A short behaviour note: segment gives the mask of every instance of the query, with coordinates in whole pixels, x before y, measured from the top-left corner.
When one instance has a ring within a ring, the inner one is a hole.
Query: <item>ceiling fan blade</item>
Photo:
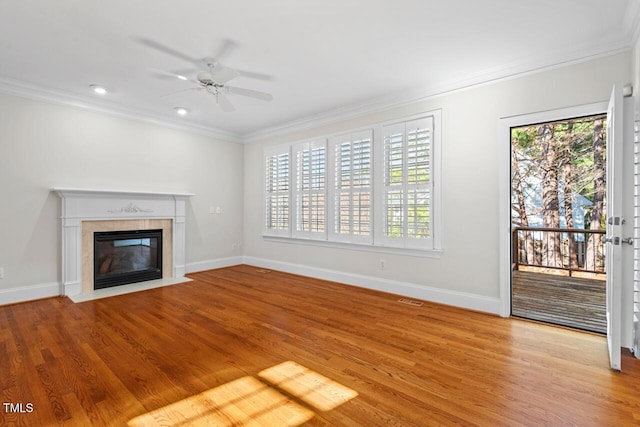
[[[270,75],[266,74],[253,72],[249,71],[241,70],[236,69],[240,76],[255,79],[267,81],[273,81],[274,77]]]
[[[270,94],[253,90],[235,87],[225,86],[229,93],[250,97],[266,101],[270,101],[273,100],[273,96]]]
[[[224,112],[230,112],[235,111],[235,108],[228,99],[222,92],[220,92],[216,94],[217,103]]]
[[[237,71],[230,68],[224,67],[223,66],[214,70],[212,78],[216,83],[223,84],[239,76],[240,75]]]
[[[180,59],[184,61],[192,63],[200,67],[200,61],[194,58],[192,58],[170,47],[164,45],[156,41],[141,37],[133,38],[139,43],[163,53]]]
[[[166,94],[161,96],[162,98],[174,95],[185,92],[192,91],[194,90],[199,91],[203,89],[202,87],[196,87],[192,88],[189,88],[176,91],[169,93]]]
[[[154,68],[148,68],[149,71],[160,76],[168,78],[177,79],[185,81],[189,81],[193,83],[199,83],[198,81],[190,79],[186,77],[182,74],[174,73]]]
[[[230,52],[238,46],[238,44],[234,41],[230,39],[223,39],[220,48],[219,48],[217,53],[214,58],[217,62],[221,62],[223,58],[227,56]]]

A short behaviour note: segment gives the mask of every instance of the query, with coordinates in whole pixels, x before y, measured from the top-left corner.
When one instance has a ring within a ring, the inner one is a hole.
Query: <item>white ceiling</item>
[[[414,99],[523,72],[629,49],[637,32],[640,13],[637,0],[329,0],[232,0],[109,0],[0,0],[0,91],[190,127],[213,134],[244,138],[297,123]],[[172,95],[167,94],[194,86],[190,83],[161,75],[151,69],[182,73],[193,80],[197,74],[194,64],[140,42],[142,38],[197,59],[216,56],[227,39],[236,43],[220,59],[225,66],[269,75],[271,80],[237,77],[229,85],[271,93],[274,98],[271,103],[229,94],[237,112],[224,113],[215,103],[214,97],[204,92],[187,91]],[[88,90],[91,84],[105,85],[111,93],[101,98]],[[192,113],[185,117],[176,117],[174,106],[186,106]]]

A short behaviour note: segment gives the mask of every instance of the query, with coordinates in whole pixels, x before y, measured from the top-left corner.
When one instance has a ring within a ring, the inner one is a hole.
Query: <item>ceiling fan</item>
[[[265,80],[272,80],[270,76],[264,74],[234,69],[225,66],[220,63],[220,59],[236,44],[230,40],[225,40],[215,58],[194,59],[180,52],[149,39],[139,38],[138,42],[159,51],[178,58],[193,64],[201,70],[196,75],[195,79],[188,78],[181,74],[155,69],[151,69],[154,73],[194,83],[196,87],[185,89],[165,95],[167,96],[186,91],[205,91],[215,97],[217,103],[224,112],[236,111],[234,106],[227,97],[228,94],[239,95],[270,102],[274,97],[268,93],[227,85],[227,82],[240,76]],[[183,74],[193,71],[189,70]]]

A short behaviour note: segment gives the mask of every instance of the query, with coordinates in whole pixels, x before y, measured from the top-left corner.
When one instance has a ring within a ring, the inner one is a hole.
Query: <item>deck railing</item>
[[[603,239],[605,234],[604,230],[569,229],[525,227],[514,227],[512,239],[513,251],[513,269],[517,271],[520,265],[554,269],[567,270],[570,276],[575,272],[605,273],[605,245]]]

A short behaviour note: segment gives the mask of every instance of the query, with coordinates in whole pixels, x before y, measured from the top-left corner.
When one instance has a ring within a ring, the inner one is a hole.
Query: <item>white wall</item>
[[[498,223],[499,171],[500,145],[497,137],[500,118],[591,103],[608,100],[612,85],[616,83],[626,84],[630,81],[630,54],[623,53],[591,61],[520,77],[425,100],[406,106],[331,125],[270,138],[248,145],[245,149],[245,254],[247,262],[344,281],[350,283],[497,313],[499,296]],[[264,147],[352,129],[435,109],[442,109],[443,127],[443,148],[442,159],[443,183],[444,253],[440,259],[433,259],[264,241],[262,237],[262,155]],[[380,259],[385,259],[385,271],[378,268]]]
[[[4,268],[4,279],[0,279],[0,304],[11,300],[11,291],[18,289],[56,283],[61,281],[60,252],[60,198],[49,190],[53,187],[192,192],[197,194],[187,202],[186,254],[187,272],[217,266],[223,259],[241,255],[231,250],[232,243],[242,244],[243,181],[243,146],[143,122],[0,94],[0,233],[0,267]],[[209,206],[221,206],[221,215],[209,215]]]

